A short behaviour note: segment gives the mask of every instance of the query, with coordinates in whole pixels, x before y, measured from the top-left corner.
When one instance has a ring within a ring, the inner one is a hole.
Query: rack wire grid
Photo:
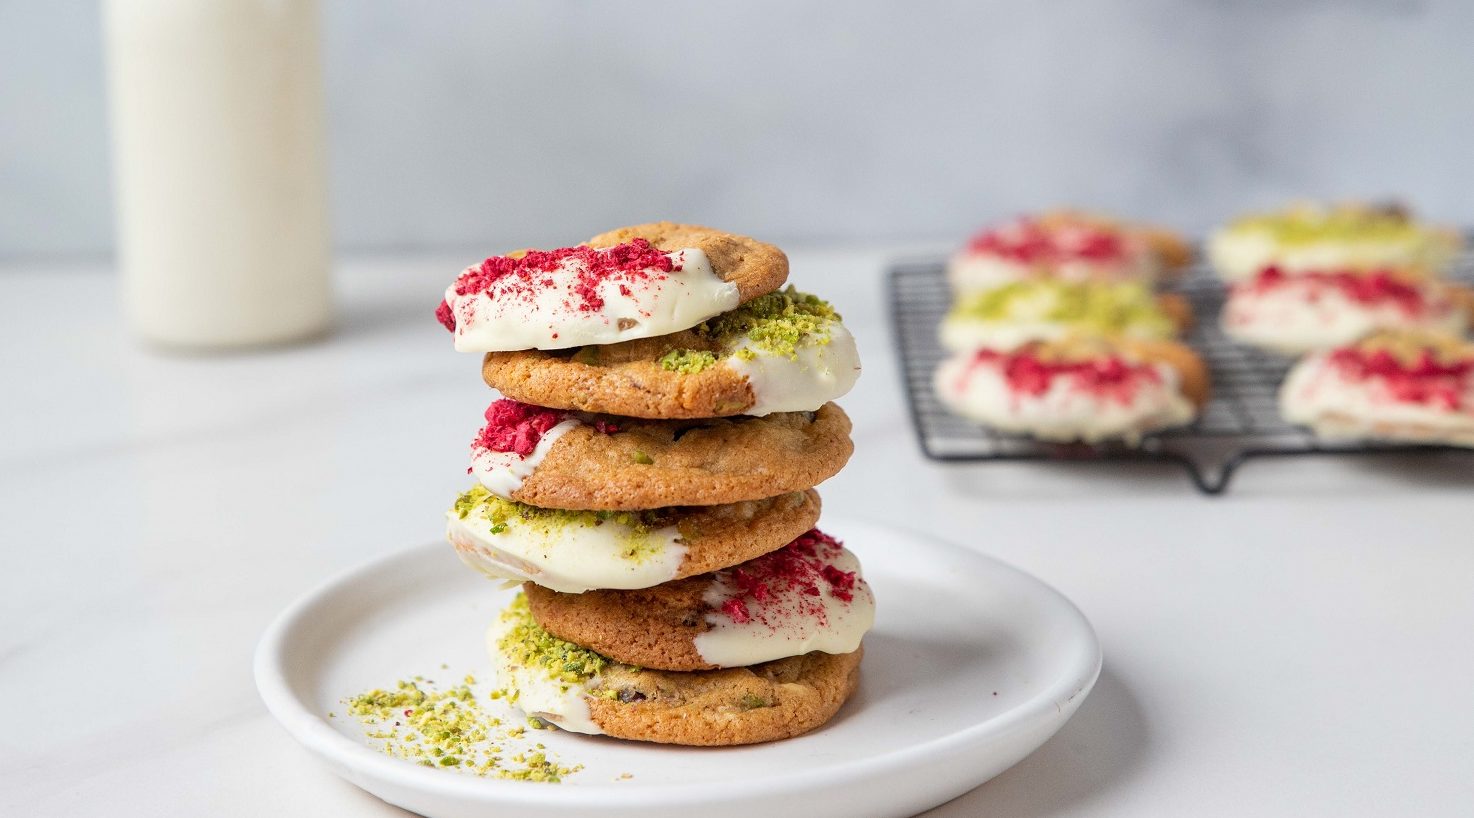
[[[1212,396],[1194,424],[1146,436],[1137,448],[1120,444],[1051,443],[996,431],[950,413],[937,399],[932,385],[933,371],[946,354],[937,338],[938,325],[953,300],[941,259],[896,262],[889,270],[892,321],[912,423],[925,456],[945,462],[1028,461],[1153,461],[1180,464],[1198,490],[1208,495],[1224,494],[1241,465],[1253,459],[1313,456],[1465,452],[1473,455],[1474,451],[1446,446],[1319,441],[1307,430],[1286,423],[1278,414],[1278,388],[1294,360],[1233,342],[1222,333],[1218,319],[1226,289],[1205,264],[1196,264],[1166,290],[1183,294],[1192,304],[1196,320],[1185,340],[1200,354],[1211,372]],[[1461,255],[1449,278],[1474,285],[1474,252]]]

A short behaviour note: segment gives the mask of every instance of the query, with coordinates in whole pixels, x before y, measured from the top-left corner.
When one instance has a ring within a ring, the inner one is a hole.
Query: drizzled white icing
[[[854,572],[855,579],[848,601],[823,582],[818,584],[819,596],[808,595],[798,584],[773,588],[768,599],[762,603],[762,613],[756,611],[744,622],[737,621],[722,608],[728,600],[742,596],[732,579],[730,570],[719,572],[703,596],[703,601],[713,609],[705,617],[711,628],[694,638],[695,648],[704,661],[722,667],[740,667],[820,651],[833,654],[851,653],[858,648],[864,635],[873,626],[875,607],[873,593],[861,577],[859,560],[845,548],[840,550],[825,563],[842,572]]]
[[[501,639],[515,623],[499,617],[487,631],[486,642],[498,686],[507,691],[514,705],[525,713],[569,731],[585,734],[598,735],[604,732],[592,718],[587,699],[587,691],[593,679],[578,683],[553,678],[543,669],[526,667],[514,662],[500,646]]]
[[[1226,334],[1238,341],[1290,354],[1337,346],[1352,342],[1374,330],[1395,328],[1444,330],[1458,335],[1468,328],[1468,315],[1435,283],[1424,284],[1425,307],[1412,312],[1391,301],[1369,303],[1352,298],[1334,284],[1307,278],[1288,277],[1284,282],[1269,288],[1241,285],[1233,288],[1224,306],[1221,321]]]
[[[455,318],[454,343],[457,351],[476,352],[566,348],[606,344],[679,332],[736,307],[740,301],[737,285],[717,277],[704,251],[688,248],[666,253],[679,269],[668,272],[653,270],[637,283],[611,278],[595,282],[592,289],[603,304],[596,310],[579,310],[568,305],[582,296],[577,291],[583,263],[572,256],[545,273],[538,274],[539,286],[511,291],[512,282],[504,286],[494,283],[486,290],[460,295],[454,283],[446,291],[445,300]]]
[[[675,578],[687,551],[678,528],[672,525],[640,533],[634,526],[611,517],[598,522],[578,516],[566,521],[527,521],[514,515],[495,525],[486,515],[486,506],[477,506],[463,519],[453,510],[447,514],[447,536],[464,563],[495,579],[531,582],[562,593],[580,593],[594,589],[635,589],[652,587]]]
[[[581,423],[575,418],[570,418],[555,425],[542,434],[533,451],[525,457],[513,452],[494,451],[473,442],[471,452],[471,471],[479,482],[495,495],[509,499],[514,492],[518,490],[546,456],[548,452],[560,437]]]
[[[860,374],[860,361],[853,336],[838,320],[828,325],[828,341],[821,343],[808,336],[799,342],[793,358],[767,349],[746,339],[740,342],[731,355],[724,359],[723,364],[746,377],[753,391],[755,403],[743,414],[761,416],[776,412],[815,411],[827,402],[848,393]]]
[[[960,415],[1006,432],[1031,435],[1046,440],[1095,442],[1121,438],[1134,443],[1145,433],[1190,422],[1196,414],[1195,406],[1182,393],[1178,371],[1164,364],[1151,364],[1157,379],[1140,379],[1126,401],[1083,388],[1068,373],[1054,376],[1045,390],[1038,394],[1021,393],[1009,384],[999,361],[978,361],[974,354],[960,353],[942,362],[934,377],[934,389],[944,405]]]

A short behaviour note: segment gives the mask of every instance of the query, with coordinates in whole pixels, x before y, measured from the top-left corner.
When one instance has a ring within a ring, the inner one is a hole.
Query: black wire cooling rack
[[[946,354],[937,340],[938,325],[952,300],[943,261],[924,260],[897,263],[890,268],[889,283],[893,325],[913,425],[925,456],[947,462],[1016,461],[1154,461],[1180,464],[1200,491],[1211,496],[1224,493],[1241,465],[1252,459],[1380,453],[1424,453],[1468,450],[1437,446],[1321,442],[1304,429],[1287,424],[1278,415],[1277,390],[1293,360],[1231,342],[1219,329],[1218,317],[1224,298],[1224,286],[1201,264],[1188,271],[1171,289],[1191,300],[1196,320],[1186,340],[1203,357],[1212,377],[1212,398],[1192,425],[1147,436],[1136,449],[1115,442],[1097,445],[1051,443],[995,431],[952,414],[937,400],[932,385],[933,371]],[[1465,254],[1450,277],[1474,283],[1474,254]]]

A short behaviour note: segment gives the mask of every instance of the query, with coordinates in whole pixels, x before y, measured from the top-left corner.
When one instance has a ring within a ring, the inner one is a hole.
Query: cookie
[[[1136,225],[1135,230],[1137,235],[1151,247],[1151,252],[1156,256],[1163,268],[1165,274],[1171,274],[1180,272],[1192,263],[1196,254],[1192,243],[1180,233],[1171,229],[1154,225]]]
[[[710,506],[675,507],[645,511],[604,512],[543,509],[497,497],[479,485],[461,495],[447,514],[447,535],[462,561],[491,578],[506,581],[530,581],[553,590],[573,594],[594,589],[639,589],[732,566],[782,547],[811,528],[820,514],[820,497],[811,489],[758,500]]]
[[[534,622],[521,594],[489,630],[487,640],[501,694],[527,715],[569,731],[651,742],[701,746],[728,746],[758,743],[792,737],[813,730],[831,719],[858,686],[862,648],[847,654],[812,653],[741,668],[693,672],[658,671],[622,664],[548,634]]]
[[[813,412],[784,412],[765,416],[695,420],[647,420],[580,414],[541,408],[505,399],[493,403],[486,413],[487,423],[471,446],[471,471],[492,494],[542,508],[582,510],[633,510],[692,505],[713,505],[753,500],[811,488],[841,470],[852,452],[849,418],[832,402]]]
[[[1179,337],[1188,333],[1192,328],[1195,320],[1195,316],[1191,302],[1184,296],[1178,293],[1156,293],[1154,300],[1156,308],[1166,315],[1172,325],[1172,334]],[[1135,336],[1131,333],[1124,333],[1125,337],[1136,337],[1141,340],[1164,340],[1153,336]]]
[[[957,353],[983,349],[1007,351],[1031,342],[1058,340],[1074,334],[1087,333],[1115,335],[1145,340],[1167,340],[1185,331],[1192,321],[1192,306],[1180,295],[1155,293],[1141,283],[1106,283],[1035,280],[1016,282],[960,296],[942,321],[939,338],[944,347]]]
[[[1308,355],[1294,366],[1280,389],[1281,415],[1289,422],[1309,427],[1320,437],[1333,440],[1381,440],[1474,447],[1474,344],[1451,335],[1405,331],[1382,331],[1356,343]]]
[[[1270,265],[1288,274],[1329,270],[1368,270],[1395,268],[1436,274],[1447,268],[1461,247],[1462,239],[1457,231],[1420,223],[1401,207],[1348,203],[1332,205],[1301,203],[1280,211],[1244,216],[1213,232],[1207,243],[1207,253],[1213,266],[1223,278],[1233,281],[1251,278]]]
[[[1023,217],[979,231],[948,262],[948,279],[958,293],[990,289],[1013,282],[1039,280],[1110,283],[1137,282],[1149,284],[1186,265],[1192,259],[1191,247],[1178,235],[1162,228],[1128,224],[1102,216],[1063,210]]]
[[[854,652],[874,621],[874,597],[861,575],[859,561],[838,542],[815,529],[779,549],[728,569],[639,590],[605,590],[582,593],[559,593],[527,582],[523,589],[536,623],[554,636],[595,651],[615,661],[659,670],[690,671],[746,666],[817,651],[836,654]]]
[[[1106,215],[1067,209],[1061,209],[1044,212],[1039,219],[1054,229],[1082,226],[1108,236],[1118,236],[1127,245],[1125,249],[1133,256],[1143,252],[1153,261],[1139,280],[1151,282],[1178,272],[1191,263],[1194,253],[1191,242],[1175,230],[1158,225],[1120,220]],[[1086,240],[1083,244],[1086,250],[1094,249],[1099,253],[1101,249],[1096,242]]]
[[[487,259],[464,270],[450,286],[436,312],[437,319],[453,334],[456,350],[472,352],[563,349],[659,336],[685,330],[781,286],[787,275],[787,258],[775,247],[744,237],[704,228],[663,223],[621,229],[595,238],[590,244],[549,250],[526,250]]]
[[[537,350],[487,353],[482,369],[485,382],[510,398],[545,407],[658,419],[689,419],[744,414],[759,416],[784,411],[812,411],[851,390],[861,367],[853,338],[828,302],[790,289],[767,294],[693,328],[674,334],[604,346],[588,346],[554,353]]]
[[[1468,290],[1433,279],[1423,279],[1394,270],[1326,272],[1304,272],[1291,275],[1271,266],[1251,279],[1238,282],[1231,287],[1222,312],[1222,329],[1233,340],[1282,353],[1294,354],[1348,344],[1378,329],[1426,330],[1460,334],[1469,327]]]
[[[748,667],[690,673],[617,668],[603,677],[603,691],[616,694],[590,699],[591,718],[605,734],[620,738],[670,744],[701,746],[730,746],[760,743],[794,737],[814,730],[829,721],[858,687],[863,647],[847,654],[813,653]]]
[[[1146,363],[1166,365],[1177,373],[1179,390],[1200,410],[1207,404],[1212,392],[1211,378],[1207,365],[1194,349],[1186,344],[1174,341],[1139,341],[1127,339],[1116,339],[1115,343],[1129,356]]]
[[[933,382],[939,400],[955,413],[1002,431],[1056,441],[1085,441],[1121,440],[1134,445],[1147,433],[1190,423],[1208,398],[1209,382],[1206,366],[1190,348],[1176,342],[1149,342],[1093,336],[1071,336],[1060,341],[1031,343],[1010,351],[981,350],[953,355],[939,366]]]
[[[596,249],[643,241],[662,249],[692,248],[699,251],[710,261],[712,270],[724,281],[736,285],[740,304],[777,290],[786,282],[789,269],[787,256],[775,246],[744,236],[695,225],[681,224],[663,221],[619,228],[593,237],[586,243]]]

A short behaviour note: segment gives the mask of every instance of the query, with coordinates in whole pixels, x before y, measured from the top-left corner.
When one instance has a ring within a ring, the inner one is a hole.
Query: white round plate
[[[338,576],[289,607],[265,633],[255,656],[255,681],[268,708],[295,738],[350,782],[393,804],[427,816],[689,816],[716,818],[759,815],[878,816],[914,814],[963,794],[1018,762],[1052,736],[1080,705],[1098,676],[1102,657],[1092,628],[1074,604],[1039,580],[980,554],[898,529],[852,520],[825,519],[823,527],[859,554],[878,601],[877,623],[866,639],[860,689],[832,721],[812,734],[764,745],[713,749],[680,748],[547,731],[533,733],[562,764],[585,766],[558,784],[480,778],[450,769],[430,768],[384,754],[344,710],[343,698],[419,674],[453,684],[468,673],[487,676],[482,632],[513,593],[467,569],[443,543],[412,548]]]

